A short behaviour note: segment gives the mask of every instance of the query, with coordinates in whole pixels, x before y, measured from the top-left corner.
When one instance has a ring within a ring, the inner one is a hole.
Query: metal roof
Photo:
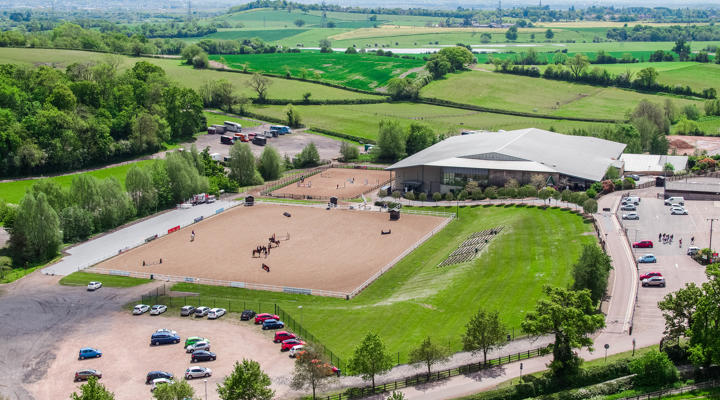
[[[541,172],[555,172],[570,176],[597,181],[601,180],[612,163],[619,159],[626,145],[619,143],[592,137],[565,135],[534,128],[502,132],[478,132],[473,134],[450,137],[387,168],[391,170],[424,165],[431,165],[445,167],[457,166],[457,159],[462,159],[463,168],[472,168],[506,170],[523,170]]]
[[[673,165],[675,171],[685,170],[687,166],[688,156],[675,156],[661,155],[639,154],[623,154],[620,159],[624,162],[624,170],[627,172],[662,172],[666,163],[669,163]]]

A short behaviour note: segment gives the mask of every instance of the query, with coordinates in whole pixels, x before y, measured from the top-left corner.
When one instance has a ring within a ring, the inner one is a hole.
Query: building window
[[[454,171],[446,168],[443,173],[443,184],[445,185],[463,187],[467,184],[468,180],[477,181],[479,186],[487,186],[488,182],[489,172],[487,169],[463,169],[463,171]]]

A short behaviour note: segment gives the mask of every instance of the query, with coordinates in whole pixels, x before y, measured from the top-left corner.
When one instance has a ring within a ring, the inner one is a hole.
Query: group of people
[[[658,241],[665,244],[672,244],[672,243],[674,239],[674,235],[672,234],[660,233],[658,237]],[[682,238],[678,239],[679,247],[682,247]],[[692,235],[690,244],[694,246],[694,235],[693,237]]]
[[[266,259],[270,252],[271,246],[264,246],[259,245],[252,251],[252,255],[254,258],[257,253],[258,257],[262,255],[264,255]]]

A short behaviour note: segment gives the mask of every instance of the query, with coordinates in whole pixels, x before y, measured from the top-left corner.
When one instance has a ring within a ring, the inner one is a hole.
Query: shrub
[[[427,194],[424,192],[420,192],[418,196],[418,200],[423,202],[426,201],[427,201]]]
[[[635,189],[635,182],[632,178],[628,177],[626,177],[622,182],[622,186],[623,190]]]
[[[382,189],[380,189],[377,194],[378,197],[381,198],[386,197],[388,195],[386,190]]]
[[[483,200],[485,197],[483,191],[479,189],[475,190],[470,193],[472,200]]]
[[[653,349],[630,363],[629,367],[631,372],[636,373],[635,381],[638,385],[645,386],[654,386],[670,384],[678,380],[678,373],[677,369],[670,360],[666,354]]]
[[[595,199],[597,195],[597,194],[596,190],[591,187],[591,188],[586,191],[587,196],[591,199]]]
[[[462,190],[458,195],[458,200],[462,201],[466,200],[468,196],[468,192],[464,190]]]
[[[342,141],[340,148],[340,152],[342,157],[342,160],[346,162],[358,159],[359,157],[359,151],[358,147],[350,143]]]
[[[392,196],[394,199],[398,199],[403,196],[402,195],[400,191],[397,190],[392,192]]]
[[[615,186],[613,182],[609,179],[607,180],[602,181],[602,193],[610,193],[614,191],[615,190]]]
[[[433,201],[437,202],[441,200],[442,199],[442,195],[438,192],[434,192],[432,196]]]
[[[454,200],[454,196],[452,192],[447,192],[445,195],[445,200],[448,201],[452,201]]]
[[[405,193],[404,197],[408,200],[415,200],[415,196],[413,192],[412,191],[408,191],[410,192]]]
[[[484,192],[484,196],[490,199],[496,199],[497,197],[497,190],[494,186],[490,186],[490,187],[485,188]]]

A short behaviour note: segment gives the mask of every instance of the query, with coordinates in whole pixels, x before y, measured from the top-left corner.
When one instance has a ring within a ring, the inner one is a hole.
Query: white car
[[[88,284],[87,289],[89,291],[94,291],[102,287],[102,283],[100,282],[93,281]]]
[[[135,315],[139,315],[143,314],[148,311],[149,311],[150,307],[151,306],[143,304],[139,304],[135,306],[132,313]]]
[[[151,392],[152,392],[160,386],[162,385],[169,384],[174,384],[174,381],[171,380],[166,378],[157,378],[152,381],[152,383]]]
[[[188,353],[192,353],[197,350],[205,350],[210,351],[210,343],[206,341],[200,341],[186,347],[186,352]]]
[[[158,315],[167,311],[167,306],[163,305],[153,305],[150,311],[150,315]]]
[[[671,215],[688,215],[688,214],[687,210],[683,207],[675,207],[675,206],[671,208]]]
[[[195,309],[195,317],[199,318],[203,317],[207,315],[210,309],[210,308],[204,306],[200,306]]]
[[[631,213],[626,213],[622,215],[622,219],[627,220],[639,220],[639,216],[638,213],[634,212],[629,212]]]
[[[222,316],[226,313],[226,310],[222,308],[212,308],[208,313],[208,319],[216,319]]]
[[[185,379],[188,380],[196,378],[208,377],[212,375],[212,371],[210,368],[197,366],[193,366],[188,368],[185,373]]]
[[[296,345],[291,348],[289,352],[289,357],[291,358],[295,358],[300,351],[304,349],[304,345]]]
[[[161,328],[155,331],[157,332],[154,333],[167,333],[173,335],[177,335],[177,332],[173,330],[165,328]]]

